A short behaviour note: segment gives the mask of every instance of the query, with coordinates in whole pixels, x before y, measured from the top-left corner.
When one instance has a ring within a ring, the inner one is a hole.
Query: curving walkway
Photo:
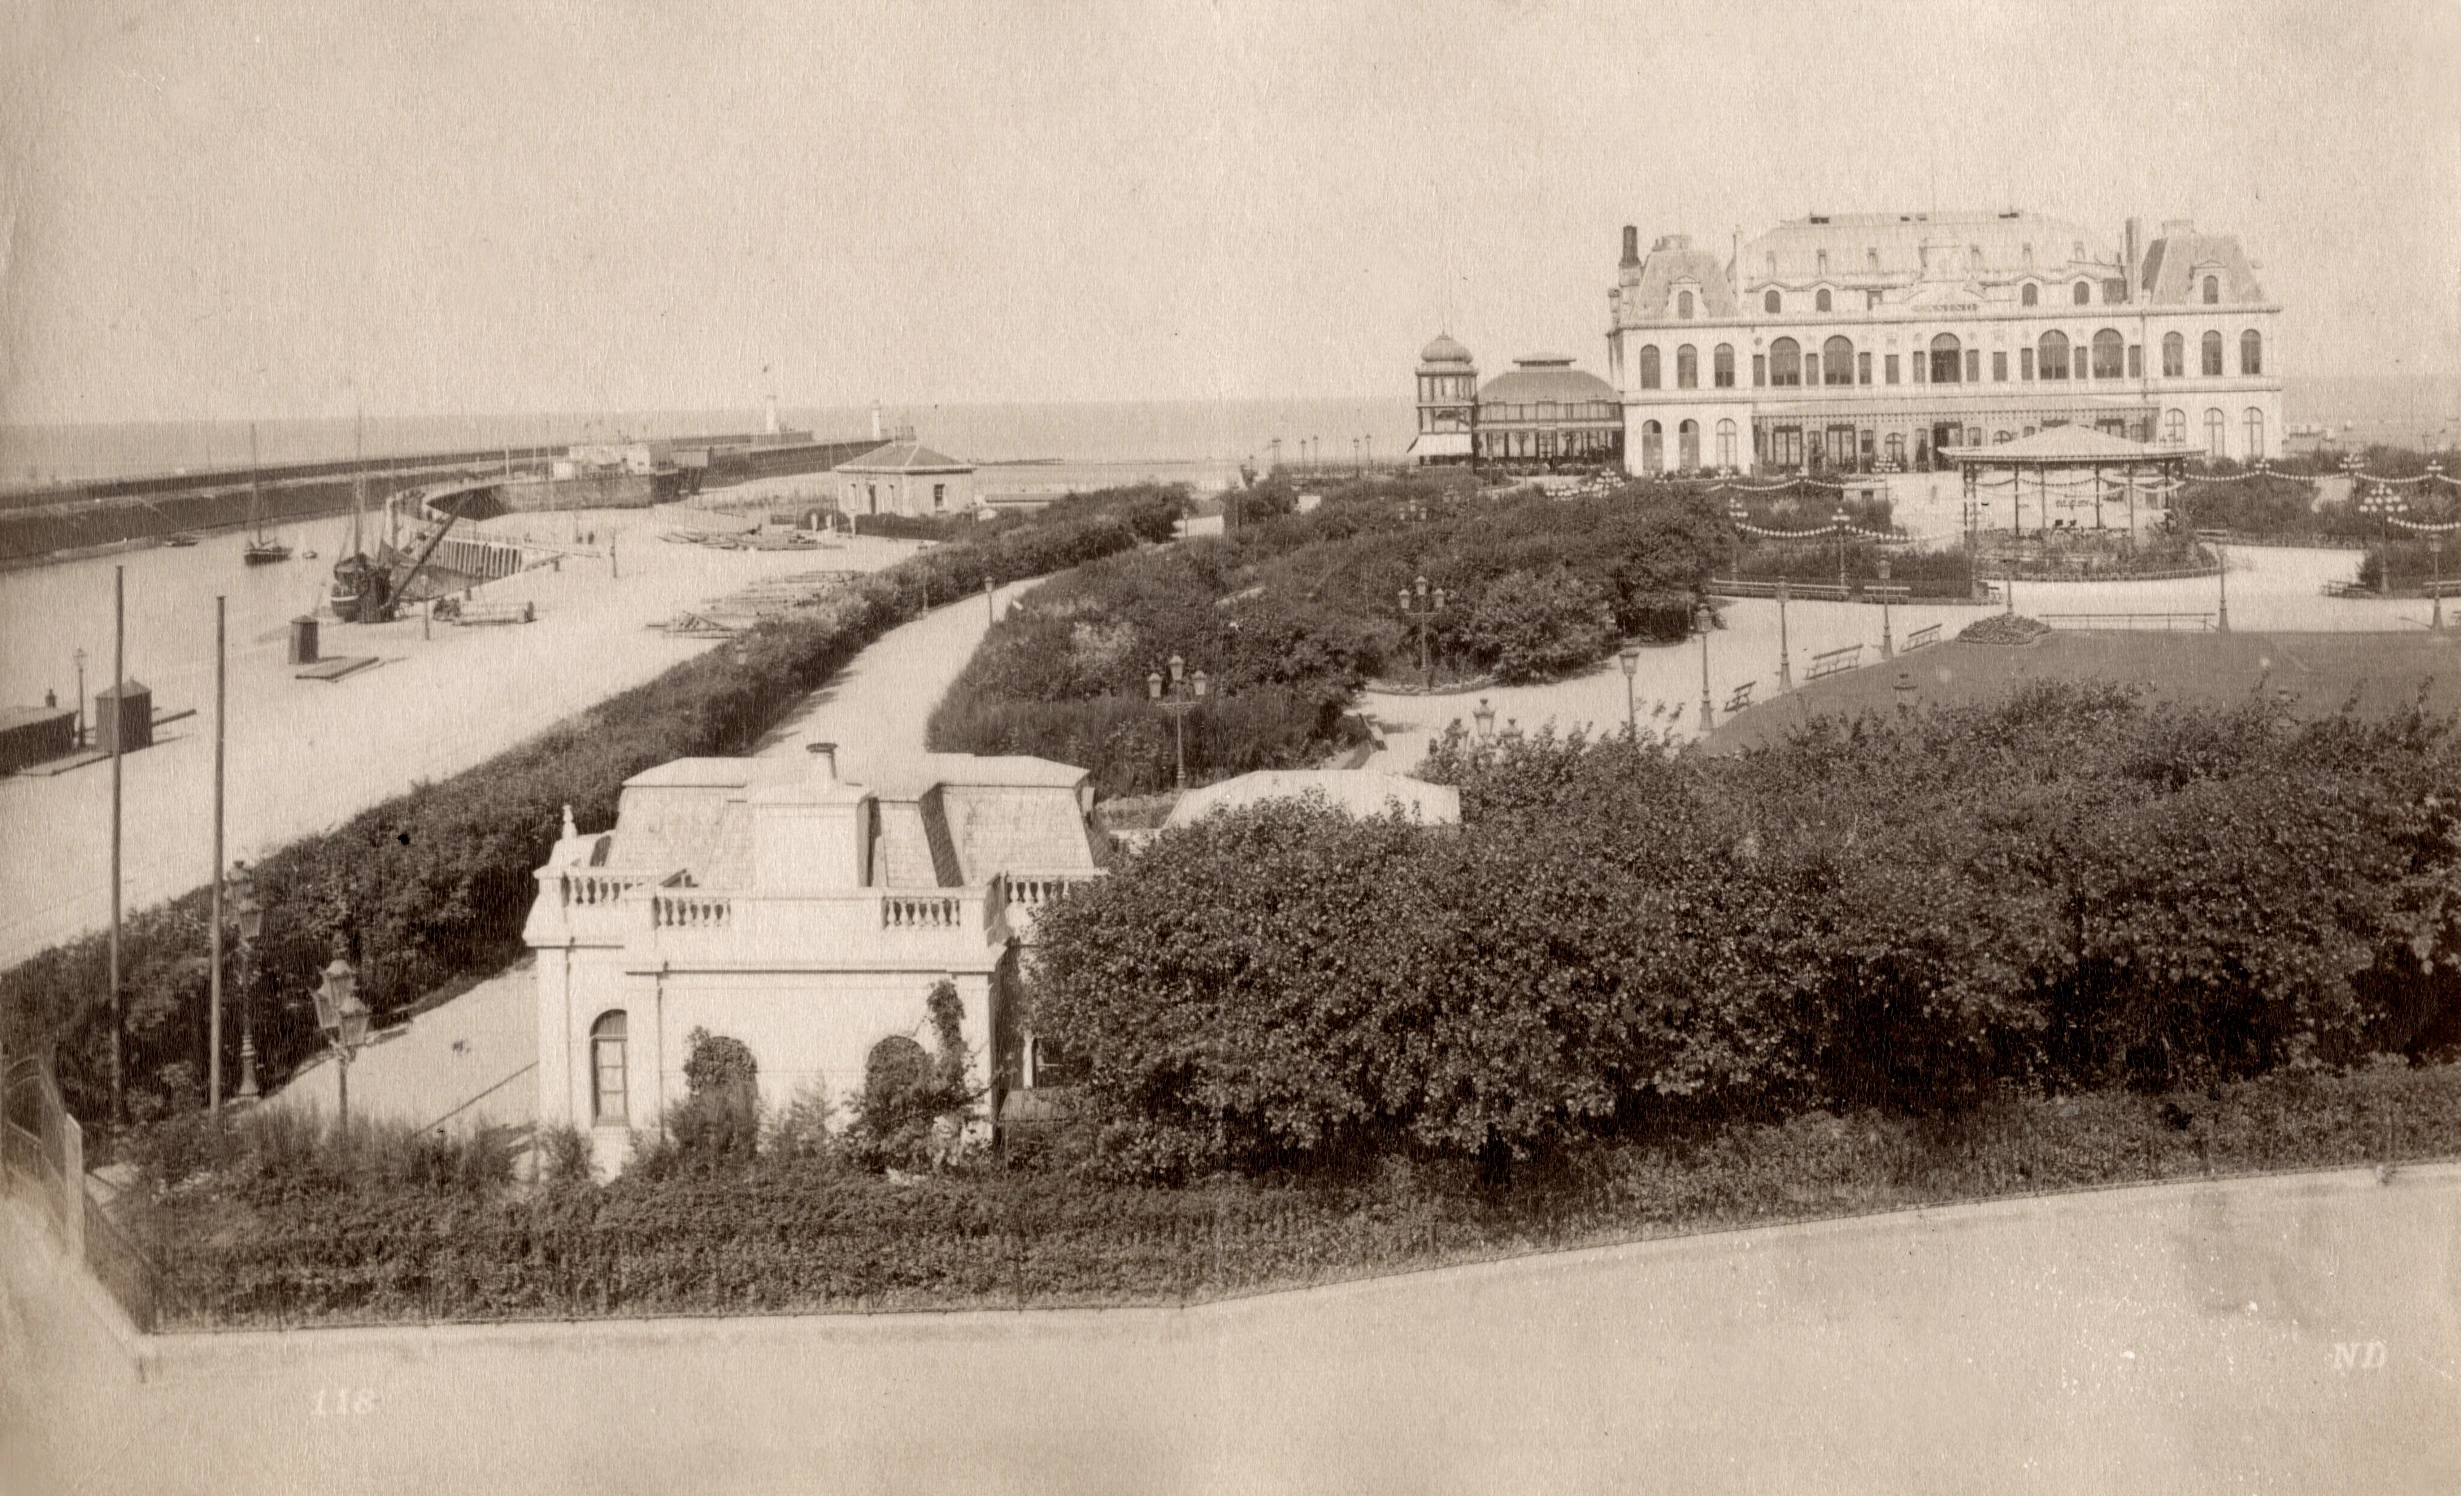
[[[2461,1453],[2461,1166],[2404,1169],[2384,1184],[2370,1171],[2158,1186],[1869,1217],[1530,1258],[1179,1310],[677,1320],[162,1338],[149,1381],[137,1382],[124,1352],[64,1299],[31,1297],[41,1265],[3,1235],[1,1449],[28,1490],[98,1491],[611,1489],[629,1491],[971,1490],[1098,1492],[1950,1492],[2448,1490]]]

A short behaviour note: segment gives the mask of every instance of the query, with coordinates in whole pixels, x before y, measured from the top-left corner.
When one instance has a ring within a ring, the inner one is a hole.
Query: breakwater
[[[0,566],[23,564],[52,555],[155,540],[177,532],[216,530],[247,522],[252,485],[260,491],[262,520],[270,529],[348,511],[360,468],[355,462],[317,462],[259,469],[253,484],[246,468],[193,475],[163,475],[0,494]],[[717,487],[794,473],[826,470],[876,445],[867,441],[718,445],[675,449],[676,468],[666,477],[680,489]],[[386,497],[406,489],[496,473],[508,464],[536,471],[551,455],[539,449],[511,448],[369,461],[364,472],[369,513],[379,513]],[[653,475],[617,475],[644,492],[619,501],[600,494],[608,481],[588,476],[560,481],[531,497],[529,508],[614,507],[647,502]]]

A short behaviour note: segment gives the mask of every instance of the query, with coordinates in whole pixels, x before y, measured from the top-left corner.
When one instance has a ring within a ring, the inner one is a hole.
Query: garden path
[[[1771,1228],[1492,1263],[1183,1309],[675,1320],[164,1337],[142,1384],[117,1345],[47,1286],[24,1244],[1,1253],[0,1480],[12,1489],[421,1492],[546,1486],[634,1491],[859,1489],[1092,1492],[1717,1490],[1838,1493],[2443,1489],[2461,1460],[2461,1165],[2358,1171],[2124,1189]]]
[[[2324,597],[2325,583],[2352,579],[2362,558],[2356,551],[2247,547],[2228,550],[2231,624],[2241,630],[2419,631],[2428,622],[2428,605],[2419,601]],[[1612,659],[1580,676],[1547,684],[1423,698],[1368,692],[1359,701],[1387,745],[1366,766],[1407,772],[1423,757],[1430,739],[1455,720],[1469,726],[1481,695],[1492,703],[1500,731],[1508,720],[1531,732],[1552,721],[1561,729],[1587,724],[1595,731],[1621,731],[1626,715],[1625,678]],[[1738,599],[1724,607],[1724,625],[1709,636],[1709,689],[1717,721],[1735,688],[1752,681],[1755,702],[1764,705],[1778,694],[1779,614],[1774,600]],[[2019,613],[2118,611],[2211,613],[2216,609],[2218,585],[2211,577],[2176,581],[2017,583],[2014,605]],[[1816,653],[1860,643],[1866,665],[1877,662],[1884,612],[1874,605],[1795,601],[1785,608],[1786,645],[1796,683],[1804,682]],[[1643,647],[1632,693],[1643,726],[1662,702],[1681,737],[1695,736],[1702,690],[1702,646],[1698,635],[1682,644]],[[1935,622],[1947,638],[1995,609],[1966,605],[1910,605],[1886,610],[1894,643]]]

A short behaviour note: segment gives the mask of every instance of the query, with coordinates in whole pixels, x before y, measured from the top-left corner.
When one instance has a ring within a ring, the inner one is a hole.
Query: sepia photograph
[[[0,1496],[226,1493],[1744,1493],[2461,1492],[2461,0],[772,0],[0,0]]]

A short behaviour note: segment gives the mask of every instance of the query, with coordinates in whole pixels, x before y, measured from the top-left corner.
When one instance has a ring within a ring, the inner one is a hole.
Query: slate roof
[[[961,473],[974,471],[974,465],[947,456],[917,442],[892,442],[839,465],[836,470],[841,472],[906,474],[911,473]]]
[[[2220,296],[2222,305],[2264,302],[2265,296],[2236,236],[2204,234],[2174,228],[2152,242],[2146,254],[2142,278],[2143,300],[2153,304],[2181,305],[2201,303],[2201,277],[2210,272],[2221,279]]]
[[[1596,402],[1617,403],[1620,414],[1620,399],[1612,386],[1596,375],[1570,367],[1570,359],[1532,358],[1517,360],[1517,368],[1488,380],[1477,395],[1482,405],[1505,404],[1532,404],[1550,400],[1566,405]]]
[[[1738,306],[1723,263],[1714,251],[1692,248],[1688,236],[1674,235],[1659,239],[1644,260],[1636,284],[1619,289],[1620,303],[1625,319],[1650,322],[1674,319],[1676,282],[1690,281],[1697,294],[1696,316],[1705,320],[1737,317]]]

